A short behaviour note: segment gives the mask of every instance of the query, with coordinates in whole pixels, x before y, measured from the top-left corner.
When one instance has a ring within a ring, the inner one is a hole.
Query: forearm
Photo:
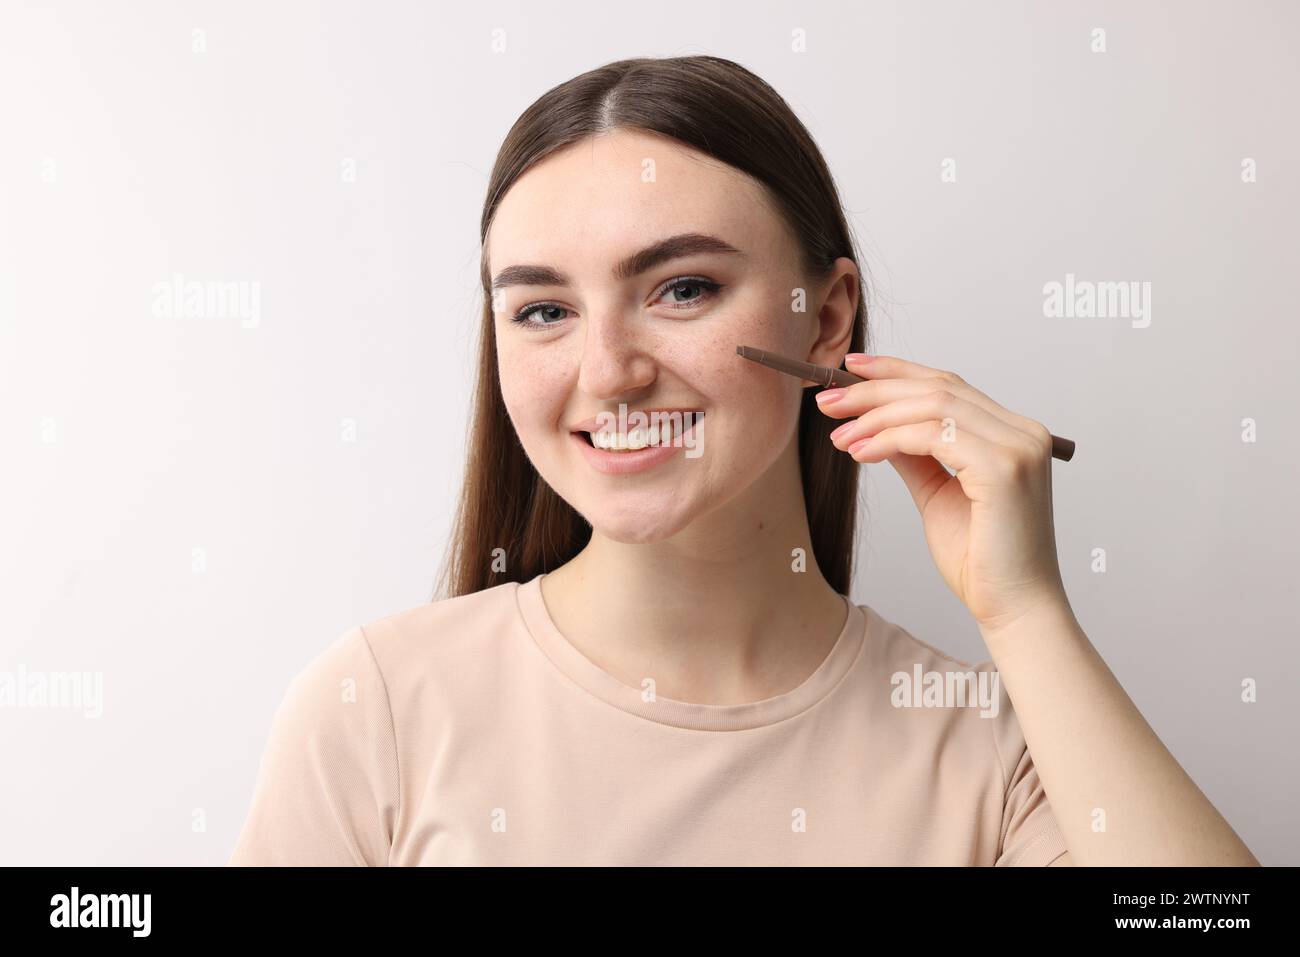
[[[1044,609],[995,632],[985,630],[984,638],[1018,717],[1037,771],[1074,863],[1079,866],[1183,866],[1258,865],[1258,861],[1161,742],[1088,639],[1065,602],[1048,604]]]

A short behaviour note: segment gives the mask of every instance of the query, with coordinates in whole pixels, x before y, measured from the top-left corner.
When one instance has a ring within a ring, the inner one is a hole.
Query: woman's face
[[[787,449],[796,434],[802,382],[739,357],[735,347],[744,344],[815,362],[819,335],[817,290],[806,288],[793,239],[754,180],[671,139],[620,130],[582,140],[547,158],[515,182],[498,208],[487,242],[501,391],[524,450],[543,479],[604,536],[626,543],[660,542],[747,491]],[[648,467],[628,471],[617,456],[653,457],[655,453],[599,451],[589,446],[582,422],[607,413],[617,417],[623,404],[627,418],[639,411],[670,410],[694,430]],[[665,241],[681,236],[712,237],[702,248],[654,255]],[[795,295],[807,289],[802,312]]]

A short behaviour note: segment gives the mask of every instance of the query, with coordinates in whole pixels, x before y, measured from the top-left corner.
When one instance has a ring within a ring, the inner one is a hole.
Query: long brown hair
[[[538,161],[579,139],[618,128],[639,130],[670,137],[744,172],[765,186],[797,239],[805,275],[825,279],[839,256],[861,262],[834,183],[817,145],[781,96],[764,80],[733,61],[711,56],[627,59],[603,65],[551,89],[525,110],[505,137],[491,174],[481,220],[483,305],[478,368],[463,488],[452,538],[434,597],[456,597],[512,581],[522,583],[567,563],[590,539],[591,527],[534,469],[515,433],[500,392],[487,249],[487,234],[499,204],[512,184]],[[838,593],[848,595],[852,578],[858,465],[826,439],[836,422],[819,411],[809,387],[800,399],[799,446],[802,483],[814,557],[823,576]],[[861,277],[850,351],[863,351],[868,306]]]

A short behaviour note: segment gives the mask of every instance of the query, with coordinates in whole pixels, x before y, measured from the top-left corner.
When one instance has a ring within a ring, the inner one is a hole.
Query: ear
[[[821,284],[816,300],[815,325],[809,332],[815,337],[809,348],[805,362],[839,369],[850,346],[859,298],[859,272],[854,260],[841,256],[835,261],[831,272]]]

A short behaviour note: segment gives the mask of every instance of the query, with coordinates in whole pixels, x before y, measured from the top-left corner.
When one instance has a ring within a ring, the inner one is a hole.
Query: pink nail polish
[[[825,405],[836,401],[844,394],[845,388],[836,388],[819,392],[815,398],[819,405]]]
[[[847,433],[856,423],[854,422],[849,422],[841,425],[832,431],[829,436],[833,440],[838,438]]]
[[[866,362],[875,357],[869,354],[855,353],[846,354],[845,361],[852,361],[861,363]]]
[[[854,453],[866,445],[870,441],[871,437],[866,437],[861,439],[860,439],[849,446],[847,450],[850,454]]]

